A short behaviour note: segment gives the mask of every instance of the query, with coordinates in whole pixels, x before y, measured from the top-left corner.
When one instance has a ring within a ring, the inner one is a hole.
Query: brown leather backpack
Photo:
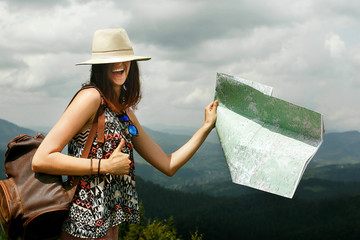
[[[43,134],[39,134],[34,137],[26,135],[20,135],[9,142],[7,150],[5,154],[5,172],[7,179],[0,181],[0,222],[3,230],[9,239],[16,239],[19,237],[23,239],[56,239],[61,232],[62,225],[68,213],[70,203],[74,195],[79,178],[75,177],[72,185],[66,186],[62,183],[62,177],[58,175],[52,175],[40,173],[33,173],[31,165],[33,156],[44,138]],[[103,100],[99,109],[97,121],[93,123],[81,157],[87,158],[96,133],[98,132],[97,142],[103,141],[104,126],[105,122],[103,110]]]
[[[20,135],[9,142],[5,157],[5,170],[7,179],[0,182],[0,219],[3,230],[9,239],[16,239],[20,237],[24,239],[43,239],[58,235],[61,231],[62,224],[67,214],[70,202],[75,191],[75,187],[68,189],[62,186],[62,180],[60,176],[37,173],[32,172],[31,166],[32,158],[38,147],[44,138],[43,134],[39,134],[34,137],[26,135]]]

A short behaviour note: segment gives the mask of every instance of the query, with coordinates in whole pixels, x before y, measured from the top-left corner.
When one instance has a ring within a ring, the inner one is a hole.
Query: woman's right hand
[[[102,159],[100,170],[101,173],[110,173],[116,175],[128,175],[130,170],[130,166],[131,162],[129,154],[122,153],[121,151],[125,144],[125,140],[123,138],[120,143],[108,159]]]

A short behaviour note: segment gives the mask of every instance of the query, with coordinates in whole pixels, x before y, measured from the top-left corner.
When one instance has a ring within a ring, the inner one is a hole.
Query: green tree
[[[201,234],[197,231],[199,230],[196,230],[195,233],[194,232],[191,236],[191,240],[202,240],[203,238],[203,234]]]
[[[0,235],[0,240],[6,240],[7,239],[4,233],[1,232]]]
[[[156,220],[150,221],[149,219],[147,223],[145,226],[140,224],[139,225],[135,225],[135,224],[129,226],[129,230],[126,234],[123,239],[126,240],[131,240],[135,239],[144,240],[179,240],[181,239],[177,237],[177,233],[176,230],[174,226],[174,221],[172,217],[171,217],[167,220]]]
[[[132,224],[124,223],[119,226],[119,239],[124,240],[133,240],[137,239],[146,240],[181,240],[177,237],[177,233],[176,231],[173,216],[166,220],[155,220],[151,221],[146,219],[145,215],[145,211],[142,203],[139,204],[140,216],[140,224]]]

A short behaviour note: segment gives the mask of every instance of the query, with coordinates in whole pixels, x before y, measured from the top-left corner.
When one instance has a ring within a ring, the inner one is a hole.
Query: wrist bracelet
[[[100,174],[100,167],[101,159],[99,159],[98,162],[98,177]]]
[[[91,156],[90,163],[90,176],[92,176],[92,167],[93,163],[92,165],[93,159]]]

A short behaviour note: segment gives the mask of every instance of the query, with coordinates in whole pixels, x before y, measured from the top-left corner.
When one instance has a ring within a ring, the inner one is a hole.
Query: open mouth
[[[122,74],[124,71],[124,69],[122,68],[118,68],[120,69],[115,69],[111,71],[114,73]]]
[[[112,74],[116,77],[122,77],[125,71],[125,69],[123,68],[116,68],[118,69],[114,69],[112,70]]]

